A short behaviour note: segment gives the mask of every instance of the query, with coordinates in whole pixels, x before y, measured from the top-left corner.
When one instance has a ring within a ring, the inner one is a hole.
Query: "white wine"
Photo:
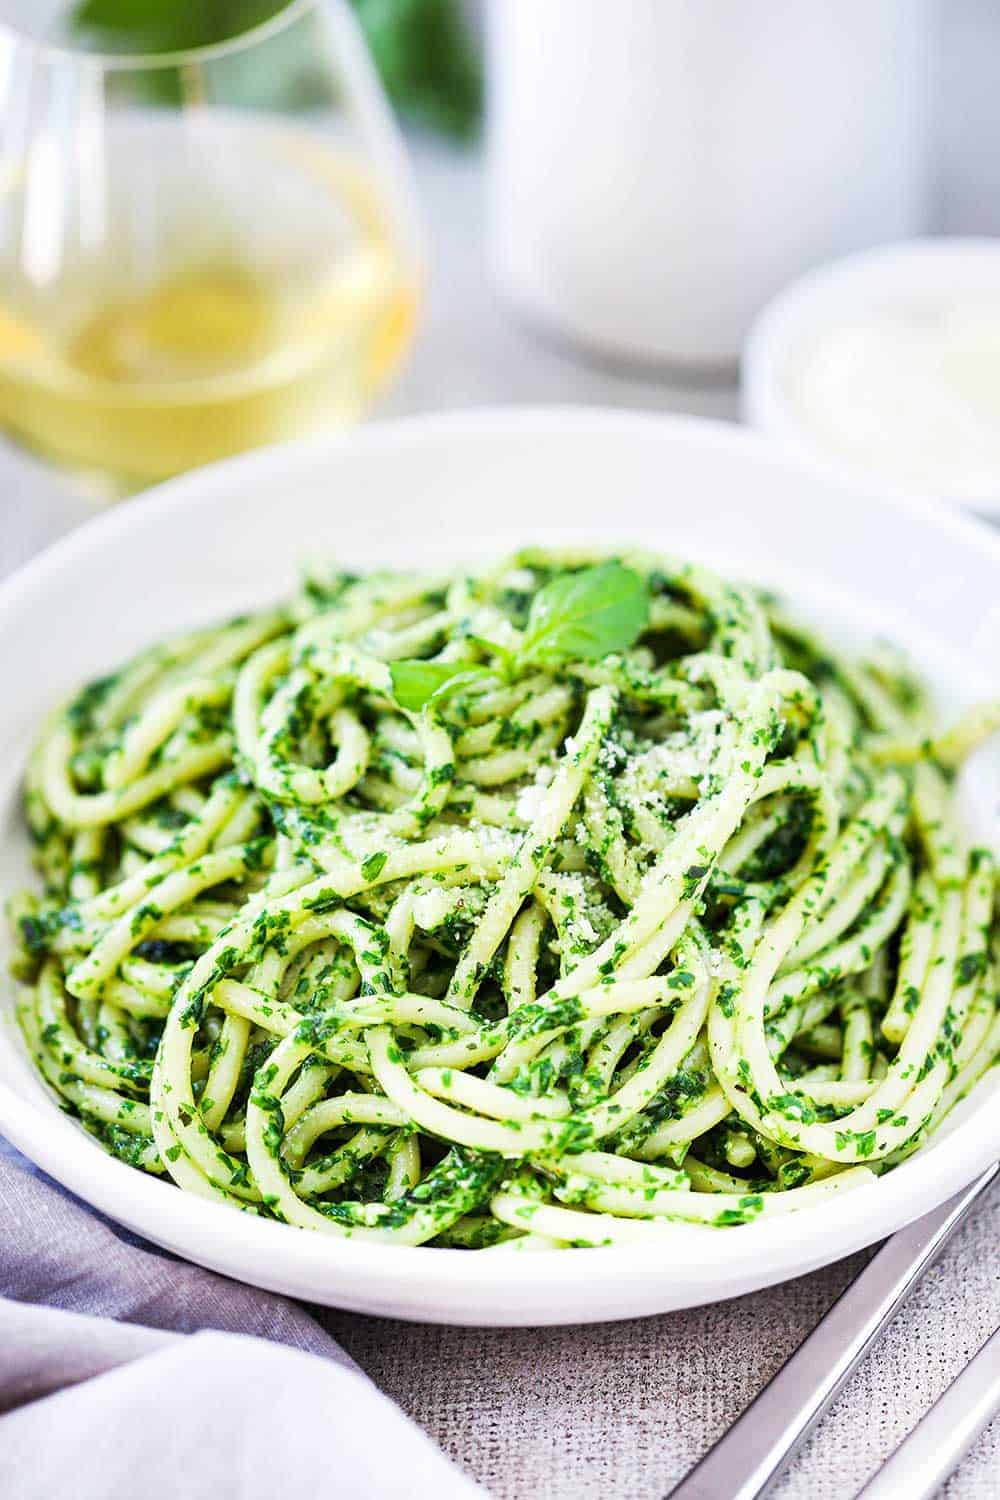
[[[60,258],[57,275],[31,279],[30,243],[23,236],[18,259],[0,260],[0,422],[18,439],[65,465],[109,477],[124,491],[231,453],[355,418],[398,362],[412,331],[417,295],[417,268],[393,239],[375,186],[323,140],[252,116],[203,123],[193,140],[190,125],[147,119],[115,133],[105,213],[108,227],[97,250]]]

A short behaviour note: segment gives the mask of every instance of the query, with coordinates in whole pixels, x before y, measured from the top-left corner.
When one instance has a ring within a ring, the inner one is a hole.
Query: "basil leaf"
[[[535,597],[531,607],[525,639],[517,655],[516,664],[551,664],[569,660],[593,661],[630,647],[645,628],[649,615],[649,589],[640,574],[616,561],[553,578]],[[476,682],[502,675],[501,668],[414,659],[392,662],[390,670],[395,698],[400,707],[415,713]]]
[[[411,712],[418,713],[431,702],[440,701],[466,686],[493,675],[486,667],[413,659],[391,662],[390,667],[394,695],[398,705]]]
[[[532,602],[524,643],[519,654],[522,661],[544,663],[568,660],[594,661],[631,647],[648,623],[650,598],[645,580],[633,570],[617,562],[608,562],[575,573],[558,575],[543,587]]]

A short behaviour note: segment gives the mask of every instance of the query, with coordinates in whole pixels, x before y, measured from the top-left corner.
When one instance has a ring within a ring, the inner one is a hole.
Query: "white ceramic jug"
[[[491,255],[497,280],[517,305],[552,329],[612,356],[706,366],[733,363],[753,315],[784,283],[812,265],[874,243],[918,233],[925,227],[933,0],[487,0],[490,86],[488,141]]]

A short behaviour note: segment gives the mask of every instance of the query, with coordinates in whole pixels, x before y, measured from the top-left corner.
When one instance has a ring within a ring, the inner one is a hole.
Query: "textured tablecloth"
[[[587,1328],[527,1330],[470,1330],[389,1322],[343,1313],[323,1314],[328,1329],[365,1372],[498,1500],[657,1500],[726,1427],[797,1345],[863,1261],[857,1257],[789,1284],[726,1303],[658,1318]],[[414,360],[384,408],[389,414],[511,400],[605,403],[734,417],[735,391],[654,384],[586,366],[532,338],[497,303],[483,273],[478,185],[473,165],[426,154],[418,164],[441,296],[432,294]],[[782,1500],[849,1500],[1000,1321],[1000,1195],[999,1188],[953,1242],[774,1492]],[[94,510],[44,469],[21,454],[0,450],[0,574]],[[1000,1422],[995,1422],[943,1492],[951,1500],[1000,1500]]]
[[[335,1313],[323,1319],[334,1336],[381,1388],[413,1416],[463,1468],[500,1500],[659,1500],[737,1415],[803,1338],[865,1259],[855,1257],[811,1275],[755,1295],[681,1313],[588,1328],[493,1330],[422,1327]],[[1000,1321],[1000,1187],[951,1243],[774,1491],[774,1500],[850,1500]],[[949,1500],[996,1500],[1000,1493],[1000,1421],[993,1423],[942,1493]]]

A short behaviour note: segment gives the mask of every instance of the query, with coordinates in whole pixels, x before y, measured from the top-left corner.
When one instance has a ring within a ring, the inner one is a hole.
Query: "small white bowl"
[[[302,557],[327,552],[343,566],[431,567],[501,553],[519,544],[633,543],[700,560],[779,589],[798,613],[851,647],[885,636],[909,648],[948,712],[996,693],[1000,537],[967,519],[910,502],[845,492],[757,437],[730,425],[579,408],[473,412],[422,417],[264,450],[183,477],[80,528],[0,586],[0,657],[4,664],[4,709],[0,724],[0,900],[30,879],[28,843],[20,809],[24,757],[45,713],[77,683],[168,633],[261,605],[291,591]],[[882,1238],[954,1194],[1000,1153],[1000,1069],[993,1069],[925,1147],[880,1181],[811,1208],[729,1230],[675,1224],[658,1244],[528,1255],[390,1246],[330,1237],[246,1215],[176,1188],[114,1160],[66,1114],[32,1068],[11,1014],[9,988],[0,983],[0,1130],[40,1167],[96,1208],[160,1245],[229,1276],[314,1302],[396,1317],[481,1325],[578,1323],[649,1314],[735,1296],[814,1269]],[[984,749],[966,767],[958,784],[966,821],[978,839],[999,848],[997,758]],[[0,973],[6,966],[7,924],[0,922]]]
[[[1000,515],[1000,478],[995,493],[968,494],[899,480],[836,451],[806,426],[788,393],[793,367],[826,332],[876,314],[906,313],[968,298],[972,305],[994,303],[1000,320],[1000,239],[944,238],[911,240],[877,248],[825,265],[795,281],[764,308],[751,328],[742,359],[742,407],[746,423],[775,438],[826,475],[852,487],[964,506],[983,514]]]

